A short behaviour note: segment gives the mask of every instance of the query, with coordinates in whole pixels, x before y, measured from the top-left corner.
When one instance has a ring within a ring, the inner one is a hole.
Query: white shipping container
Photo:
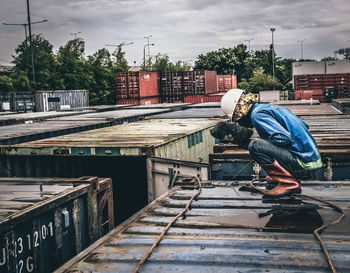
[[[295,62],[292,64],[292,68],[293,76],[301,75],[320,74],[324,74],[326,73],[325,66],[325,62],[323,61],[316,61],[312,62]]]
[[[350,73],[350,61],[348,60],[343,60],[341,61],[326,61],[326,74],[341,74]]]

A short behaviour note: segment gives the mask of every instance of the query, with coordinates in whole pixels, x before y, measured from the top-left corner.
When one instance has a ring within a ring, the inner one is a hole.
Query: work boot
[[[281,196],[290,195],[294,193],[301,193],[301,187],[300,182],[296,179],[285,169],[275,160],[272,164],[265,164],[261,166],[269,176],[265,179],[270,183],[274,183],[278,185],[270,190],[263,190],[261,191],[264,195],[269,196],[277,197]]]

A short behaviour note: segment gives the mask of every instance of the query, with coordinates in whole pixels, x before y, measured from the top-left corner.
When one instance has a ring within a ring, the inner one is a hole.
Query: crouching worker
[[[276,197],[288,195],[301,192],[301,187],[300,180],[307,180],[314,179],[316,175],[316,170],[322,167],[322,162],[315,141],[308,130],[307,124],[296,116],[286,108],[270,104],[262,104],[258,103],[258,96],[250,93],[246,95],[243,90],[237,89],[232,89],[225,94],[221,101],[221,110],[231,119],[231,123],[220,123],[211,131],[212,135],[225,143],[231,142],[249,150],[250,155],[256,162],[260,164],[267,174],[266,180],[269,184],[270,190],[264,189],[259,190],[265,195]],[[255,128],[260,137],[256,139],[251,140],[252,131],[248,128]]]

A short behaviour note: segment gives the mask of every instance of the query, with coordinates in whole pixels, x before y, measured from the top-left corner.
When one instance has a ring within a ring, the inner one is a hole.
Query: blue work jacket
[[[278,146],[283,146],[299,158],[302,162],[307,163],[318,160],[320,156],[318,151],[316,142],[308,130],[307,124],[286,108],[270,104],[262,104],[256,103],[253,107],[251,115],[251,120],[260,137]]]

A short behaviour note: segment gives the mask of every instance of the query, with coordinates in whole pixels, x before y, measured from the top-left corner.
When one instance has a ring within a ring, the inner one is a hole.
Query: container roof
[[[119,110],[110,111],[87,113],[88,114],[77,115],[66,117],[55,118],[55,120],[77,120],[98,119],[122,119],[128,117],[147,116],[155,114],[163,113],[171,111],[172,110],[167,108],[163,109],[123,109],[123,108]]]
[[[161,114],[155,115],[148,118],[153,119],[158,119],[156,118],[165,119],[175,119],[196,118],[208,118],[221,117],[225,117],[225,115],[222,111],[221,108],[189,108],[191,109],[180,110],[182,111],[177,111]]]
[[[90,184],[86,182],[90,178],[86,177],[85,179],[46,178],[0,178],[0,232],[5,231],[12,222],[12,225],[19,224],[15,221],[21,220],[21,223],[24,218],[34,217],[37,214],[41,214],[55,207],[57,202],[58,198],[69,197],[72,192],[75,192],[75,198],[88,191]],[[51,200],[52,201],[51,205],[47,206]],[[107,179],[99,179],[101,181]]]
[[[199,119],[158,119],[146,120],[125,124],[77,133],[41,140],[24,143],[16,145],[14,147],[72,147],[76,146],[81,147],[141,147],[158,146],[177,139],[211,127],[218,123],[218,119],[203,118]]]
[[[240,183],[217,183],[203,189],[201,194],[192,204],[185,218],[179,218],[166,234],[164,238],[152,253],[150,257],[141,268],[142,272],[272,272],[329,272],[328,264],[319,244],[312,233],[314,229],[337,218],[339,214],[320,203],[299,197],[275,199],[264,198],[260,195],[249,192],[239,191]],[[57,272],[88,272],[132,272],[141,258],[145,255],[156,239],[173,217],[182,211],[188,201],[197,191],[176,188],[148,206],[83,252],[61,267]],[[350,243],[349,220],[346,216],[342,222],[325,230],[321,235],[327,246],[338,272],[350,272]],[[306,182],[303,186],[303,193],[335,203],[348,213],[350,202],[350,182],[329,182]]]

